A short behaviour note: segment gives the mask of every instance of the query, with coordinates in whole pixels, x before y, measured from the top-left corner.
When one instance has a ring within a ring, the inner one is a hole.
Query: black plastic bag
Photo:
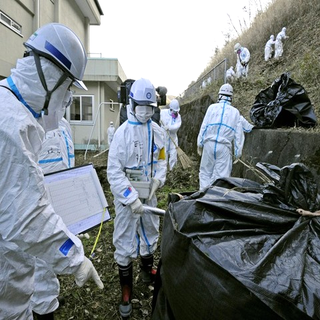
[[[241,183],[238,178],[233,184],[232,178],[216,183],[227,187],[213,186],[204,193],[200,193],[170,204],[164,219],[161,248],[161,285],[153,313],[152,319],[181,320],[200,320],[217,319],[221,320],[282,319],[294,320],[313,319],[320,319],[320,217],[301,217],[289,203],[286,210],[276,203],[265,203],[263,192],[239,192],[239,185],[253,187],[248,181]],[[293,170],[289,167],[279,171],[281,176],[294,179],[296,171],[300,172],[301,166],[293,166]],[[263,190],[270,186],[258,186],[257,190]]]
[[[280,169],[274,165],[272,165],[265,163],[257,163],[256,166],[271,178],[274,182],[274,184],[267,184],[263,189],[263,201],[267,203],[281,207],[281,208],[291,210],[302,209],[313,212],[320,210],[320,197],[318,191],[318,185],[311,171],[302,163],[294,163]]]
[[[317,119],[310,100],[304,88],[289,77],[289,73],[283,73],[280,78],[276,79],[270,87],[261,91],[256,97],[253,106],[250,111],[250,117],[255,126],[261,128],[293,127],[293,126],[312,127],[317,124]]]

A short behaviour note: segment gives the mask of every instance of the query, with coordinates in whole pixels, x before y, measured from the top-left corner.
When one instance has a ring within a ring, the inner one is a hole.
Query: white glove
[[[77,270],[74,275],[77,286],[82,287],[91,277],[100,289],[104,289],[104,286],[98,274],[91,261],[86,257],[84,257],[84,261],[81,264],[78,270]]]
[[[148,199],[146,200],[150,201],[157,189],[159,188],[160,184],[160,180],[156,179],[157,178],[152,178],[151,183],[150,193]]]
[[[143,214],[145,209],[144,208],[142,204],[142,203],[138,197],[131,205],[130,203],[130,206],[132,210],[133,213],[136,214],[142,215]]]
[[[200,157],[202,156],[202,154],[203,148],[199,146],[197,148],[197,152]]]

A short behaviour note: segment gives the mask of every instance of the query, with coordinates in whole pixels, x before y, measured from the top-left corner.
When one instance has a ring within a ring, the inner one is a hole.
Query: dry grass
[[[236,41],[250,50],[251,56],[248,79],[244,81],[237,81],[233,83],[234,91],[235,92],[234,103],[239,109],[242,114],[248,117],[249,111],[254,101],[255,96],[263,89],[267,87],[284,72],[289,72],[292,79],[303,86],[307,92],[312,103],[316,114],[319,119],[320,113],[320,96],[318,93],[318,88],[320,84],[320,40],[319,36],[320,30],[320,0],[274,0],[264,12],[260,12],[255,18],[250,28],[238,37],[227,42],[225,46],[214,55],[205,70],[199,76],[198,80],[220,61],[227,58],[227,67],[236,65],[236,56],[233,49]],[[271,34],[277,35],[285,25],[287,29],[286,33],[289,38],[285,40],[283,57],[278,62],[272,59],[266,63],[264,60],[264,47]],[[215,95],[222,83],[217,82],[208,87],[202,92],[198,92],[197,96],[193,96],[185,97],[183,102],[189,102],[204,95],[211,93]]]

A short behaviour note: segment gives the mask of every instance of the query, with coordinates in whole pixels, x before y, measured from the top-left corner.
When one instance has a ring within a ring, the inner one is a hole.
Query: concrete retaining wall
[[[312,172],[318,181],[320,187],[320,133],[310,129],[293,128],[287,129],[254,129],[251,133],[246,134],[246,138],[243,153],[242,160],[254,167],[257,162],[266,162],[281,167],[297,162],[304,163]],[[189,156],[193,156],[196,160],[198,157],[196,151],[197,149],[196,144],[197,136],[205,113],[209,105],[215,102],[211,96],[206,96],[198,100],[181,106],[182,125],[178,133],[179,141],[179,145]],[[261,182],[256,175],[252,174],[252,170],[248,170],[243,164],[236,163],[233,168],[233,176],[242,177]],[[249,115],[244,115],[246,119],[250,121]]]

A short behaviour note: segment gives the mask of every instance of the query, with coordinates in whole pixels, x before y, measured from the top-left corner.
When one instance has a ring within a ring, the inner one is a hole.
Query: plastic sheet
[[[254,104],[250,111],[250,117],[255,126],[259,128],[267,128],[290,127],[296,126],[309,127],[314,127],[317,123],[317,119],[310,100],[304,88],[289,77],[289,73],[283,73],[270,87],[261,91],[256,97]]]
[[[238,319],[236,320],[277,319],[299,320],[308,319],[320,319],[320,239],[320,218],[300,216],[295,210],[300,203],[317,207],[317,197],[305,195],[301,202],[301,194],[309,188],[305,183],[315,183],[308,174],[308,169],[298,163],[278,170],[275,166],[264,165],[269,170],[275,169],[280,177],[273,191],[275,195],[279,189],[289,196],[272,203],[273,197],[268,198],[268,202],[264,201],[265,192],[271,185],[259,185],[255,182],[237,178],[219,179],[215,185],[203,193],[198,192],[170,204],[164,219],[161,248],[160,288],[156,288],[157,296],[152,319],[179,320]]]

